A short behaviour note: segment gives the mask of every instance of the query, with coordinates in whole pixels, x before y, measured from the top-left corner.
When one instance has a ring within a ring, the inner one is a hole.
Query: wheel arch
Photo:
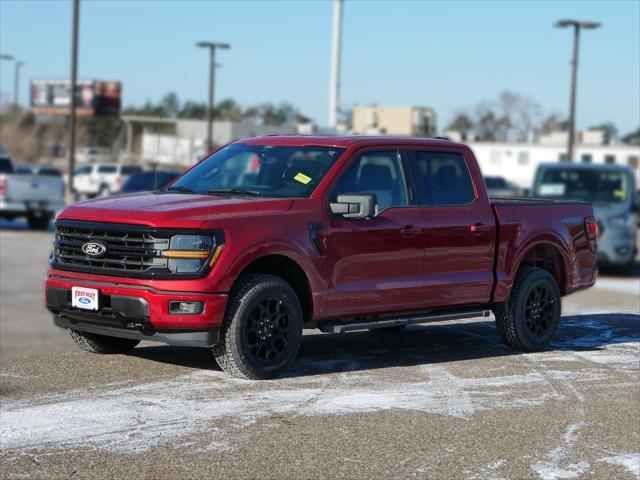
[[[309,279],[305,271],[301,265],[289,256],[279,253],[268,253],[253,259],[242,268],[234,282],[234,286],[242,275],[253,273],[258,273],[267,274],[279,277],[289,284],[296,294],[300,302],[302,308],[304,322],[312,321],[314,311],[312,289]]]
[[[515,278],[519,270],[525,266],[532,266],[541,268],[547,271],[554,277],[562,295],[566,295],[568,282],[568,275],[570,263],[563,250],[554,242],[547,240],[541,240],[530,244],[522,251],[517,262],[515,262],[516,267],[512,273],[512,278]]]

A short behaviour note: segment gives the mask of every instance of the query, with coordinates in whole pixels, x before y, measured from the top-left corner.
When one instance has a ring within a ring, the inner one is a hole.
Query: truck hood
[[[156,227],[169,227],[198,228],[208,221],[234,217],[247,217],[284,212],[290,208],[293,202],[291,199],[283,199],[248,197],[226,197],[207,195],[171,193],[146,193],[139,193],[118,195],[80,202],[67,207],[57,218],[120,223],[132,223]]]

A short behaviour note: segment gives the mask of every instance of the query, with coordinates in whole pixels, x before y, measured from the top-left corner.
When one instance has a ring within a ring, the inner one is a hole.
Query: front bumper
[[[196,346],[211,346],[217,343],[219,329],[222,325],[227,301],[227,294],[211,294],[195,292],[162,291],[148,286],[119,284],[104,282],[85,281],[75,278],[51,276],[46,279],[45,289],[46,307],[54,314],[55,322],[58,326],[102,335],[158,341],[175,345]],[[99,311],[92,311],[71,307],[71,290],[74,286],[99,289]],[[169,301],[179,301],[202,302],[204,306],[203,312],[199,314],[169,314]]]

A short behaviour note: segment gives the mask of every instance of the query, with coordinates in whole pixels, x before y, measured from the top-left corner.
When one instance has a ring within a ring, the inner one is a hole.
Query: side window
[[[377,198],[379,212],[392,207],[399,207],[408,205],[404,177],[400,165],[397,151],[376,151],[363,154],[354,160],[339,180],[334,196],[351,193],[363,193],[374,194]]]
[[[116,173],[117,169],[117,166],[113,165],[102,165],[98,167],[98,173]]]
[[[467,205],[475,200],[475,192],[467,165],[463,157],[459,153],[415,151],[417,182],[422,185],[422,193],[420,201],[421,205]]]

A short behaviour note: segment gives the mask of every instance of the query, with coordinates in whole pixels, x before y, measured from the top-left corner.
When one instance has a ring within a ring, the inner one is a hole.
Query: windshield
[[[239,144],[232,144],[215,153],[200,163],[171,185],[167,191],[180,191],[186,193],[221,193],[225,190],[236,190],[230,194],[250,193],[270,197],[308,197],[333,164],[345,150],[341,148],[320,146],[263,146]]]
[[[629,198],[629,183],[627,174],[621,171],[590,169],[569,169],[547,169],[542,171],[537,180],[534,190],[534,195],[540,197],[585,201],[593,203],[623,203]]]

